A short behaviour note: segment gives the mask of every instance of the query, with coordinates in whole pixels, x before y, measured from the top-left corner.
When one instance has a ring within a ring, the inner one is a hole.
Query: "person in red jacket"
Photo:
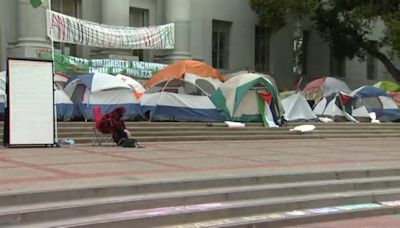
[[[112,111],[103,116],[101,120],[99,128],[100,132],[105,133],[112,133],[112,136],[115,143],[120,146],[127,147],[144,147],[140,145],[139,145],[135,139],[131,138],[131,134],[127,129],[123,120],[123,116],[126,111],[127,110],[123,107],[117,107]]]

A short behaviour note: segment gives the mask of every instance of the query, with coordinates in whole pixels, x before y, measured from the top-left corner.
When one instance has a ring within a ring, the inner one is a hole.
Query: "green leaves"
[[[383,19],[387,28],[387,37],[390,43],[393,48],[393,50],[397,52],[398,56],[400,55],[400,12],[397,12],[395,13],[384,16],[383,15]]]
[[[304,0],[300,1],[296,0],[250,0],[250,5],[259,17],[260,21],[260,25],[263,25],[268,28],[272,31],[276,32],[277,31],[286,25],[285,16],[292,15],[301,17],[305,15],[308,15],[315,11],[318,5],[319,0]]]
[[[376,40],[379,47],[390,44],[398,56],[400,56],[400,0],[304,0],[300,1],[296,0],[249,0],[250,5],[260,18],[260,24],[275,32],[286,25],[286,17],[293,16],[301,17],[306,15],[310,16],[315,23],[317,29],[321,35],[334,49],[341,48],[347,49],[347,51],[342,53],[337,54],[351,58],[355,56],[363,56],[368,50],[369,37],[372,33],[373,28],[379,21],[383,21],[386,27],[386,36],[382,36],[380,40]]]
[[[400,57],[400,0],[296,0],[249,0],[250,5],[259,17],[260,24],[268,28],[274,33],[286,25],[286,18],[308,16],[312,19],[319,34],[328,44],[334,52],[335,57],[347,57],[352,58],[356,56],[364,59],[367,53],[372,55],[383,61],[386,68],[392,68],[390,71],[395,78],[400,78],[400,71],[393,70],[394,64],[389,61],[393,56]],[[384,31],[371,39],[377,25],[383,27]],[[381,48],[385,46],[391,51],[392,56],[381,52]],[[399,72],[397,76],[393,75],[393,72]]]

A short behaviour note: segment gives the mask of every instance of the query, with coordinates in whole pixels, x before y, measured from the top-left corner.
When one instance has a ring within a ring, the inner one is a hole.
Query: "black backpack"
[[[136,147],[137,143],[137,141],[135,139],[131,138],[122,138],[118,143],[119,146],[126,147]]]

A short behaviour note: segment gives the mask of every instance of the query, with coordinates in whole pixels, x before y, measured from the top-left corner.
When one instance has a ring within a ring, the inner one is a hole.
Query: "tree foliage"
[[[250,0],[250,4],[252,8],[258,15],[260,20],[260,24],[264,26],[275,33],[277,31],[286,25],[285,17],[288,15],[306,15],[310,14],[317,8],[318,4],[318,0],[300,0],[302,1],[294,0]]]
[[[315,25],[316,29],[324,40],[328,43],[336,57],[345,57],[354,58],[355,56],[364,59],[368,53],[380,60],[385,66],[388,71],[396,80],[400,82],[400,71],[393,63],[395,57],[400,57],[400,0],[304,0],[300,1],[294,0],[249,0],[252,8],[257,14],[260,20],[260,24],[275,32],[286,25],[286,18],[289,16],[298,16],[296,17],[310,16]],[[385,30],[377,37],[372,37],[373,31],[378,23],[383,23]],[[388,47],[389,52],[382,52],[382,47]]]

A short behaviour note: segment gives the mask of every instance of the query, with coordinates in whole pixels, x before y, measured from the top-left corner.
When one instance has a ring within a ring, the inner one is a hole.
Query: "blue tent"
[[[378,88],[371,86],[363,86],[353,91],[350,95],[359,97],[362,104],[357,105],[365,105],[366,109],[371,113],[372,112],[376,113],[376,117],[381,121],[386,122],[396,121],[400,121],[400,111],[398,107],[391,97],[384,91]]]
[[[68,81],[64,89],[64,90],[70,97],[79,111],[73,115],[89,120],[93,119],[92,109],[97,106],[100,106],[103,114],[107,113],[118,107],[124,107],[126,111],[124,119],[132,120],[143,119],[142,109],[139,102],[134,95],[130,87],[121,80],[112,75],[99,73],[88,73],[71,77]]]

